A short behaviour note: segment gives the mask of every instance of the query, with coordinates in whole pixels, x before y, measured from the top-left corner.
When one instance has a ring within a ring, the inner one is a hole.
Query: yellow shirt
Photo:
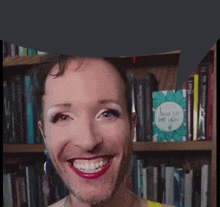
[[[162,207],[162,205],[160,203],[154,202],[148,200],[147,202],[148,206],[149,207]]]

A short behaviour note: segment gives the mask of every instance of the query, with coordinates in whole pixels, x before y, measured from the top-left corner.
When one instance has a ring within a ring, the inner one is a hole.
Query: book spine
[[[193,111],[194,93],[194,77],[189,77],[186,83],[186,140],[189,141],[193,141]]]
[[[183,171],[184,172],[183,168],[175,168],[174,175],[174,206],[179,207],[183,207],[183,192],[184,188],[183,183],[184,185],[184,181],[183,179],[184,175]]]
[[[209,177],[209,167],[211,166],[207,165],[203,165],[201,171],[201,207],[208,207],[208,193]]]
[[[208,79],[209,69],[209,65],[203,65],[198,69],[200,69],[199,74],[199,97],[198,122],[198,135],[197,139],[198,141],[202,141],[206,140],[206,132],[207,114],[207,100],[208,92],[207,94],[208,88]]]
[[[3,144],[9,144],[10,142],[9,140],[11,136],[10,123],[10,113],[9,98],[8,83],[9,82],[5,80],[4,82],[3,80],[3,117],[4,119],[3,124],[4,128],[3,137]]]
[[[32,55],[32,49],[28,48],[27,49],[27,55],[30,56]]]
[[[154,75],[150,73],[149,73],[144,76],[144,109],[145,109],[144,113],[144,117],[145,135],[145,141],[152,142],[153,140],[153,122],[152,124],[153,116],[153,110],[152,112],[153,106],[152,93],[157,90],[157,83],[156,79]]]
[[[22,57],[23,55],[23,47],[21,46],[19,46],[19,57]]]
[[[127,74],[127,78],[129,86],[130,96],[131,94],[132,108],[132,113],[136,113],[135,100],[135,78],[133,74]],[[137,136],[136,129],[135,127],[134,139],[133,137],[133,142],[136,142],[137,140]]]
[[[191,170],[187,173],[185,173],[184,178],[185,176],[184,183],[184,206],[187,207],[193,207],[192,204],[192,196],[193,190],[192,192],[193,184],[193,170]]]
[[[138,158],[136,154],[134,154],[133,159],[133,190],[134,194],[138,195],[138,184],[137,186],[138,182],[138,175],[137,168],[138,170],[137,166],[137,162]]]
[[[30,189],[30,185],[29,178],[30,180],[29,173],[29,166],[27,166],[25,167],[26,173],[26,180],[27,194],[27,206],[30,207],[31,207],[31,202]]]
[[[213,100],[214,95],[213,93],[214,89],[213,76],[213,72],[209,74],[208,89],[208,98],[207,115],[207,132],[206,139],[207,141],[211,141],[212,140],[213,124],[213,106],[214,98]]]
[[[16,174],[15,173],[11,173],[11,182],[12,194],[13,202],[13,206],[17,207],[18,199],[17,199],[16,184]]]
[[[147,199],[147,169],[145,166],[142,170],[143,180],[143,198],[146,199]]]
[[[23,56],[27,56],[28,54],[28,49],[24,47],[23,48]]]
[[[10,44],[11,48],[11,53],[10,57],[15,57],[15,45],[14,44]]]
[[[3,57],[7,57],[7,42],[5,41],[3,41]]]
[[[144,120],[144,89],[143,80],[139,79],[137,79],[136,82],[136,110],[138,115],[137,132],[137,141],[146,141],[145,133]]]
[[[15,56],[18,57],[19,55],[19,46],[15,46]]]
[[[196,168],[193,174],[193,192],[192,199],[193,197],[193,202],[192,206],[194,207],[195,206],[201,206],[201,168],[198,168],[197,170]]]
[[[174,167],[166,167],[166,204],[170,205],[174,205]]]
[[[194,100],[193,115],[193,140],[196,141],[197,141],[197,130],[198,114],[198,95],[199,97],[198,90],[199,90],[198,85],[198,76],[196,73],[194,76]]]
[[[153,166],[148,166],[147,169],[147,183],[148,185],[147,198],[152,201],[156,201],[154,199],[154,173]]]
[[[28,140],[28,144],[34,144],[34,125],[33,108],[32,91],[31,77],[29,76],[25,76],[25,82],[26,98],[26,107],[27,123]]]
[[[5,172],[3,175],[3,196],[4,206],[9,207],[13,207],[12,191],[11,184],[12,186],[11,181],[11,174],[9,173],[6,174]]]

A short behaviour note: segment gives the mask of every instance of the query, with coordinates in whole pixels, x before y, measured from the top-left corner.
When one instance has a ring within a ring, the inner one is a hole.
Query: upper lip
[[[99,156],[85,157],[78,157],[69,159],[68,161],[72,161],[77,159],[82,160],[90,160],[99,158],[104,157],[111,159],[113,156],[111,155],[99,155]]]

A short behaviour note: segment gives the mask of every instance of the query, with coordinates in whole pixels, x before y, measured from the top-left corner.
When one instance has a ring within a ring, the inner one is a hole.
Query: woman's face
[[[96,203],[109,199],[122,182],[124,177],[128,170],[132,153],[132,143],[136,121],[136,116],[133,115],[132,122],[132,127],[130,127],[126,106],[125,97],[125,86],[117,71],[109,64],[101,60],[89,58],[85,59],[79,70],[73,70],[78,67],[79,60],[74,60],[69,63],[66,71],[63,76],[54,79],[54,76],[48,76],[45,85],[45,94],[43,97],[43,106],[44,128],[39,121],[39,128],[45,136],[44,140],[54,166],[67,185],[72,195],[79,201],[86,203]],[[52,74],[58,73],[58,65],[52,69]]]

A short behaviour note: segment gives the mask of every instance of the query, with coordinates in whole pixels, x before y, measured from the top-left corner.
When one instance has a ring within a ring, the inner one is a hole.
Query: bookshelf
[[[194,163],[194,165],[209,164],[211,165],[211,195],[212,207],[216,207],[216,139],[216,132],[217,134],[216,125],[216,89],[217,59],[216,55],[217,51],[215,44],[203,59],[202,63],[210,62],[214,75],[214,82],[213,129],[212,141],[198,141],[176,142],[157,143],[153,142],[137,142],[133,143],[133,149],[134,153],[137,153],[150,159],[154,157],[153,161],[160,162],[165,161],[182,164],[187,161]],[[136,64],[133,64],[133,61],[132,57],[109,58],[124,64],[128,72],[132,72],[136,78],[142,78],[146,72],[152,72],[156,77],[159,83],[158,90],[171,90],[175,89],[176,78],[180,52],[179,50],[171,52],[163,53],[152,55],[148,55],[136,57]],[[44,152],[45,148],[44,144],[29,145],[27,144],[5,144],[3,147],[3,152],[4,164],[23,163],[33,162],[35,160],[45,160]],[[22,74],[26,72],[34,65],[39,64],[43,55],[33,55],[35,56],[15,57],[3,57],[3,77],[5,81],[16,74]],[[198,73],[198,66],[192,73],[192,75]],[[186,81],[181,88],[182,89],[186,87]]]

